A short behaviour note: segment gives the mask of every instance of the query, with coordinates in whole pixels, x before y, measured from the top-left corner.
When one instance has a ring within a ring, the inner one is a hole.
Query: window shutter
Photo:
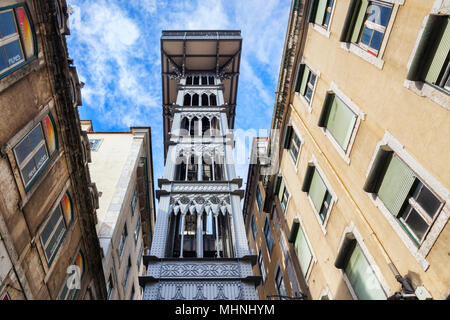
[[[301,95],[305,95],[305,91],[307,84],[308,77],[310,72],[309,68],[306,66],[305,66],[303,71],[300,88],[299,92]]]
[[[443,33],[440,40],[435,53],[434,53],[432,61],[425,78],[426,81],[433,84],[438,84],[436,83],[443,68],[450,50],[450,25],[449,20],[447,15],[446,23],[442,27]]]
[[[337,255],[335,262],[335,267],[339,269],[344,269],[349,258],[352,252],[356,245],[356,239],[355,239],[353,234],[351,233],[347,233],[349,234],[346,234],[342,245]]]
[[[319,117],[318,126],[321,127],[325,127],[326,125],[327,119],[335,96],[333,92],[329,92],[329,90],[326,94],[323,105],[321,113]]]
[[[305,64],[299,64],[298,67],[296,81],[295,88],[295,92],[300,92],[301,78],[301,77],[303,74],[305,66]]]
[[[430,14],[427,23],[425,27],[415,55],[412,62],[408,73],[406,79],[412,81],[423,81],[426,73],[430,65],[436,43],[439,41],[440,33],[435,30],[443,30],[445,27],[445,23],[448,23],[448,16],[441,16]]]
[[[357,43],[358,39],[364,20],[365,16],[368,6],[369,5],[368,0],[362,0],[357,16],[355,24],[353,28],[351,39],[351,42]]]
[[[317,13],[318,3],[319,5],[319,0],[312,0],[311,6],[310,8],[308,22],[314,23],[316,14]]]
[[[355,24],[359,8],[360,8],[361,4],[361,0],[351,0],[347,13],[344,23],[340,38],[340,42],[349,42],[351,39],[353,28]]]
[[[292,126],[288,126],[286,130],[286,132],[284,142],[284,149],[288,149],[290,146],[291,140],[292,138],[293,128]]]
[[[377,153],[376,157],[367,178],[363,188],[364,191],[370,193],[378,193],[378,189],[388,166],[390,161],[393,154],[393,151],[386,147],[387,146],[382,146]]]
[[[314,23],[322,25],[323,23],[325,13],[327,5],[327,0],[319,0],[319,2],[316,10],[315,19]]]
[[[327,189],[319,174],[317,170],[315,170],[315,171],[312,178],[309,191],[309,195],[318,213],[320,210],[323,202]]]
[[[309,268],[312,259],[312,255],[304,234],[302,229],[298,228],[297,238],[295,242],[295,245],[298,257],[300,263],[300,267],[302,271],[304,276],[305,276]]]
[[[304,192],[308,192],[309,190],[313,174],[314,174],[315,168],[313,165],[308,165],[305,175],[302,187],[302,191]]]
[[[280,190],[280,185],[282,180],[282,176],[280,175],[279,174],[276,178],[274,186],[273,194],[278,194],[279,188]]]
[[[415,178],[414,174],[398,157],[394,155],[391,160],[384,176],[378,192],[378,195],[390,212],[395,216],[397,216],[414,182]]]
[[[294,243],[297,236],[297,235],[299,228],[299,221],[296,217],[293,221],[290,232],[288,239],[289,244],[290,243]]]
[[[283,178],[281,177],[280,187],[279,188],[278,193],[278,197],[280,201],[281,201],[284,191],[285,187],[285,183]]]
[[[327,129],[331,132],[333,136],[342,148],[346,151],[348,146],[349,141],[356,121],[356,116],[340,99],[335,97],[331,106],[328,118],[326,125]]]

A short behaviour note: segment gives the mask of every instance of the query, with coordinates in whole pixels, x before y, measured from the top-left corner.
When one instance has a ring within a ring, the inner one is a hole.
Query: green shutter
[[[335,97],[332,104],[329,114],[326,126],[340,146],[346,151],[351,137],[356,120],[356,115],[339,99]]]
[[[294,243],[296,239],[299,228],[299,222],[298,218],[294,218],[290,231],[288,239],[289,244],[290,243]]]
[[[313,174],[314,174],[315,168],[313,165],[308,165],[308,167],[307,167],[304,179],[302,186],[302,191],[304,192],[308,192],[309,190]]]
[[[319,212],[323,203],[324,199],[327,189],[317,170],[315,170],[315,171],[312,178],[310,187],[309,191],[309,195],[318,213]]]
[[[323,105],[321,113],[319,117],[318,126],[321,127],[325,127],[327,122],[328,117],[335,95],[333,92],[327,91],[326,94]]]
[[[314,22],[317,24],[322,25],[323,23],[325,12],[327,5],[327,0],[319,0],[319,1],[316,12]]]
[[[395,216],[397,216],[403,204],[406,199],[415,179],[414,173],[396,156],[394,155],[391,160],[383,179],[378,194],[379,198],[381,199],[389,211]]]
[[[312,1],[309,13],[308,22],[314,23],[317,10],[319,2],[319,0],[312,0]]]
[[[351,39],[351,42],[357,43],[359,35],[363,24],[368,5],[368,0],[362,0],[361,6],[360,6],[356,20],[355,24],[353,28]]]
[[[305,95],[305,91],[309,74],[310,72],[309,68],[306,66],[305,66],[303,71],[301,83],[300,87],[300,91],[299,91],[301,95]]]
[[[443,68],[449,52],[450,50],[450,26],[449,19],[447,19],[443,34],[436,50],[434,54],[433,59],[426,75],[425,80],[430,83],[435,84]]]
[[[302,229],[300,228],[298,229],[297,238],[295,244],[296,249],[300,264],[301,269],[304,275],[306,275],[312,259],[312,255]]]
[[[347,13],[344,23],[344,24],[340,37],[340,42],[349,42],[351,38],[352,32],[357,18],[357,14],[359,9],[361,5],[361,0],[351,0]]]
[[[278,192],[278,197],[280,201],[281,201],[283,193],[284,193],[285,185],[284,179],[281,176],[281,181],[280,186]]]
[[[382,146],[377,153],[376,157],[374,161],[363,188],[364,192],[374,193],[378,193],[378,189],[381,181],[384,175],[392,157],[393,153],[391,149],[386,146]]]
[[[303,76],[304,67],[305,69],[305,64],[300,64],[298,65],[297,74],[295,88],[295,92],[300,92],[301,78],[302,74]]]
[[[292,136],[293,132],[293,128],[292,126],[288,126],[286,130],[286,132],[283,147],[285,148],[283,149],[288,149],[290,146]]]
[[[412,81],[423,81],[426,73],[431,63],[431,59],[433,58],[436,45],[439,42],[441,34],[438,30],[443,30],[448,22],[448,16],[441,16],[429,14],[429,16],[420,41],[408,73],[406,79]]]

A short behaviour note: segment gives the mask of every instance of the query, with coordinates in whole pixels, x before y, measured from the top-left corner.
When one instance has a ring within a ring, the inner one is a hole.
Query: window
[[[346,153],[347,153],[352,135],[354,131],[358,117],[344,102],[333,93],[327,92],[318,125],[328,131],[336,142],[342,149]]]
[[[139,218],[138,216],[136,228],[134,232],[134,235],[135,243],[137,243],[139,237],[141,222],[140,216]]]
[[[112,277],[112,270],[111,273],[108,278],[108,280],[106,284],[107,294],[107,299],[109,300],[111,297],[112,291],[114,287]]]
[[[388,211],[394,216],[417,246],[423,242],[427,234],[443,205],[443,203],[427,185],[420,179],[416,175],[395,153],[389,150],[380,149],[375,160],[375,164],[372,169],[364,186],[364,191],[376,194],[381,200]]]
[[[89,144],[91,152],[92,151],[98,151],[100,145],[103,139],[89,139]]]
[[[330,22],[332,10],[333,8],[334,0],[314,0],[312,3],[309,15],[309,22],[324,26],[324,27],[328,27],[329,22]]]
[[[257,228],[255,220],[253,214],[252,217],[251,225],[252,229],[252,233],[254,241],[256,241]]]
[[[264,235],[267,246],[267,247],[269,254],[270,255],[272,251],[274,241],[271,229],[269,223],[268,219],[266,216],[264,227]]]
[[[289,199],[289,193],[286,187],[285,182],[282,176],[280,175],[279,175],[276,180],[274,188],[275,194],[277,194],[279,199],[282,211],[285,213]]]
[[[143,249],[143,245],[141,242],[141,244],[138,257],[137,263],[138,271],[140,271],[141,263],[142,265]]]
[[[37,177],[42,171],[48,163],[52,156],[54,155],[57,148],[57,140],[53,121],[49,115],[46,115],[14,148],[14,153],[26,191],[29,189]]]
[[[258,211],[261,211],[263,201],[263,197],[261,191],[259,183],[256,188],[256,198],[258,209]]]
[[[0,9],[0,78],[4,77],[4,76],[27,63],[35,57],[35,43],[34,32],[26,6],[22,5],[18,5],[7,9]]]
[[[263,286],[266,278],[266,273],[263,256],[262,255],[261,249],[259,250],[258,259],[258,266],[260,273],[260,274],[262,278],[262,284]]]
[[[283,296],[287,296],[287,293],[283,277],[281,268],[282,267],[278,266],[275,278],[275,283],[278,294],[278,295]],[[284,299],[282,298],[284,297],[280,297],[280,300]]]
[[[134,190],[131,202],[131,210],[133,216],[135,211],[137,200],[137,185]]]
[[[309,245],[307,241],[302,227],[298,227],[297,230],[297,234],[295,240],[295,247],[296,251],[300,264],[301,269],[306,279],[306,275],[307,276],[312,265],[313,258]]]
[[[299,64],[296,81],[295,87],[295,91],[301,94],[306,100],[310,105],[316,82],[316,78],[317,78],[316,74],[312,72],[310,68],[304,64]]]
[[[327,219],[328,215],[331,205],[332,196],[315,166],[310,165],[307,169],[304,182],[302,187],[302,191],[307,192],[310,200],[315,211],[318,215],[322,224],[324,224]]]
[[[290,154],[295,164],[297,161],[298,156],[300,150],[301,142],[294,130],[292,126],[288,126],[286,132],[285,140],[284,143],[284,147],[285,149],[289,149]]]
[[[125,222],[124,227],[120,238],[118,247],[119,255],[122,256],[123,251],[126,240],[127,234],[127,226]]]
[[[441,16],[431,14],[428,18],[422,37],[413,59],[407,76],[407,80],[425,82],[442,90],[449,95],[450,91],[450,16]]]
[[[391,15],[393,5],[382,1],[352,0],[349,7],[341,36],[340,41],[345,42],[350,42],[358,44],[361,48],[374,56],[378,56]]]
[[[81,288],[81,282],[84,272],[84,259],[83,255],[81,251],[79,251],[76,256],[71,266],[77,267],[74,269],[68,269],[69,276],[65,280],[60,294],[58,300],[75,300]],[[68,281],[69,277],[71,277],[72,282],[68,283]],[[78,273],[78,276],[74,276],[74,273]],[[69,283],[69,288],[68,286]]]
[[[363,252],[362,249],[356,239],[346,236],[335,263],[335,266],[344,272],[346,281],[355,297],[360,300],[382,300],[386,299],[386,295],[382,288],[380,283],[376,276],[374,271]]]
[[[126,291],[126,289],[128,280],[131,267],[131,263],[130,256],[128,260],[128,261],[124,275],[123,282],[123,287],[125,293]]]
[[[68,193],[65,193],[52,213],[46,223],[40,235],[40,239],[45,256],[48,263],[50,265],[56,254],[63,240],[73,218],[72,205]]]

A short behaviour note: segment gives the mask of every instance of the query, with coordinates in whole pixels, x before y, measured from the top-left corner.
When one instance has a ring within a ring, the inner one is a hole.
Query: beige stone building
[[[145,274],[142,255],[151,248],[152,230],[155,221],[154,204],[152,157],[151,140],[151,131],[149,127],[132,127],[129,132],[93,132],[92,122],[81,120],[82,126],[85,130],[89,139],[92,160],[89,166],[92,179],[96,184],[99,195],[99,207],[97,211],[98,222],[96,228],[102,250],[102,259],[107,291],[107,298],[117,300],[142,300],[142,290],[139,285],[138,276]]]
[[[272,161],[279,160],[279,175],[262,178],[267,193],[265,211],[276,210],[288,227],[283,236],[295,253],[312,299],[384,299],[402,296],[419,298],[448,299],[450,283],[450,230],[448,223],[450,212],[450,179],[448,141],[450,134],[450,103],[449,78],[450,0],[393,0],[377,1],[355,0],[317,0],[313,1],[293,1],[289,20],[278,85],[271,132],[272,144],[279,144],[271,153]]]
[[[89,150],[88,141],[81,136],[78,108],[81,104],[80,86],[75,67],[68,54],[65,37],[70,33],[67,23],[68,16],[66,1],[2,0],[0,6],[0,108],[1,112],[0,131],[0,299],[105,299],[106,291],[100,255],[100,246],[95,229],[96,218],[95,205],[96,200],[95,185],[91,182],[88,170]]]

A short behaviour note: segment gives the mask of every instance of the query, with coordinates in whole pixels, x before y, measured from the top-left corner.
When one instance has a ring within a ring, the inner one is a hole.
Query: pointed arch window
[[[197,117],[193,117],[191,121],[190,134],[191,136],[195,136],[198,135],[199,129],[199,119]]]
[[[202,158],[203,164],[202,162],[203,176],[203,180],[206,181],[212,181],[213,179],[212,163],[212,159],[210,155],[206,154],[204,154]]]
[[[199,76],[194,76],[193,79],[193,84],[195,85],[199,85]]]
[[[202,106],[208,106],[209,104],[209,99],[207,94],[205,93],[203,93],[201,97]]]
[[[217,105],[217,101],[216,96],[215,94],[211,94],[209,98],[210,98],[210,104],[211,106],[215,106]]]
[[[187,161],[185,156],[181,153],[177,160],[176,168],[175,173],[175,180],[183,181],[186,180],[186,165]]]
[[[205,134],[210,135],[210,119],[206,117],[203,117],[202,120],[202,135],[204,136]]]
[[[187,117],[183,117],[183,118],[180,125],[180,131],[181,129],[180,135],[184,136],[189,134],[189,119]]]
[[[198,179],[198,157],[193,154],[191,154],[189,164],[188,163],[187,180],[190,181],[197,181]]]
[[[208,77],[209,81],[209,85],[215,85],[214,77],[212,76],[210,76]]]
[[[190,106],[191,104],[191,95],[189,94],[185,94],[184,97],[183,106]]]
[[[186,79],[186,85],[192,85],[192,77],[190,76],[189,75]]]
[[[199,106],[199,96],[198,94],[194,94],[192,97],[192,106]]]
[[[203,257],[215,257],[216,255],[216,232],[215,221],[211,210],[204,215],[203,222]]]
[[[203,76],[201,77],[202,85],[208,85],[208,80],[207,76]]]

